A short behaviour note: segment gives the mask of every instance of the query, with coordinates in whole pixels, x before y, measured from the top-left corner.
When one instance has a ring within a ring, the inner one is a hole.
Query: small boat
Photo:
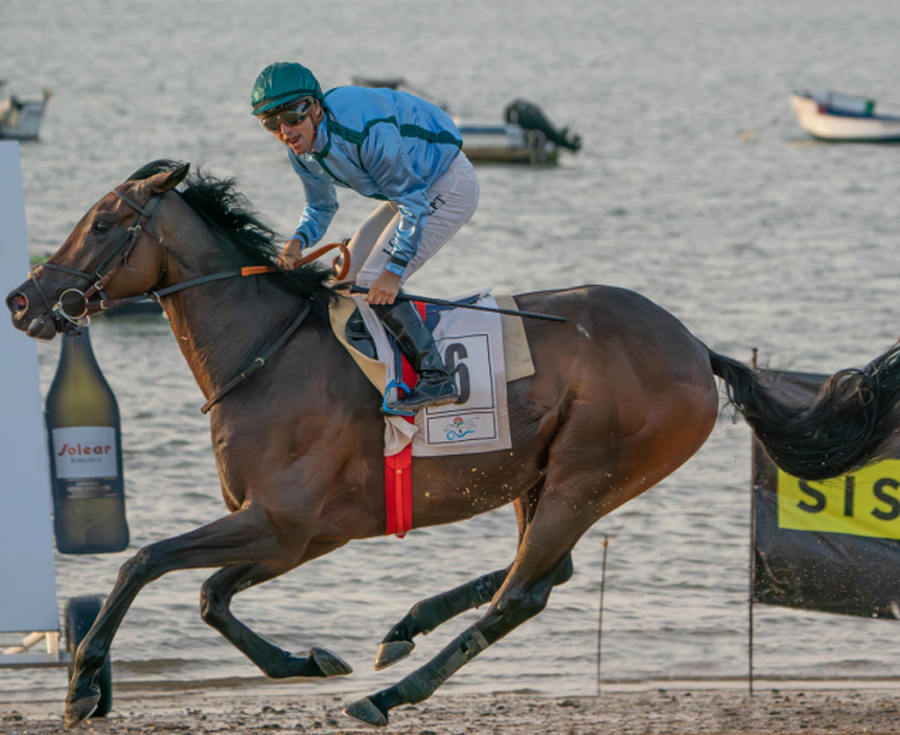
[[[52,94],[50,90],[44,89],[42,100],[19,100],[15,95],[10,95],[0,101],[0,139],[37,140],[45,108]],[[0,88],[5,83],[0,79]]]
[[[581,147],[580,136],[569,132],[567,128],[559,129],[553,126],[538,106],[525,100],[516,99],[504,109],[504,124],[477,123],[458,120],[457,124],[463,137],[463,150],[472,162],[497,163],[553,164],[558,160],[560,149],[576,153]]]
[[[794,92],[790,98],[793,109],[802,128],[811,135],[821,140],[851,142],[900,142],[900,115],[876,114],[876,101],[870,98],[827,90],[814,92],[804,91]]]
[[[463,142],[462,150],[472,162],[491,163],[553,164],[557,162],[560,148],[575,153],[582,147],[580,137],[566,128],[556,129],[537,105],[521,99],[514,100],[505,108],[502,121],[496,122],[479,122],[462,119],[452,111],[449,105],[434,98],[424,91],[411,85],[402,78],[377,79],[353,77],[353,84],[357,86],[388,88],[408,92],[435,104],[452,116],[462,134]]]

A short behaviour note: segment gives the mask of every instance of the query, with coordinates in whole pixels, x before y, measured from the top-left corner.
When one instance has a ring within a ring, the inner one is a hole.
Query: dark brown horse
[[[171,571],[202,567],[218,569],[202,586],[201,616],[270,677],[331,676],[351,673],[344,661],[319,647],[297,657],[265,641],[235,618],[229,607],[234,595],[357,539],[383,535],[386,521],[383,491],[383,426],[378,395],[327,326],[326,312],[335,295],[322,268],[310,265],[295,272],[239,277],[235,268],[272,263],[277,253],[271,232],[251,216],[231,182],[205,177],[186,179],[188,166],[154,161],[91,207],[54,257],[7,298],[14,326],[36,338],[51,339],[83,305],[82,292],[93,309],[101,289],[110,300],[150,292],[159,293],[179,345],[204,395],[210,399],[297,323],[301,310],[311,313],[261,370],[221,397],[211,410],[211,436],[228,515],[195,531],[142,548],[124,565],[100,615],[76,653],[65,722],[72,727],[90,715],[99,697],[94,681],[129,606],[144,585]],[[566,317],[566,324],[527,320],[526,329],[536,373],[508,385],[513,451],[414,460],[413,527],[456,522],[512,502],[519,518],[519,548],[510,566],[417,604],[386,634],[375,662],[384,668],[412,652],[414,637],[481,603],[490,603],[484,615],[426,664],[395,685],[348,706],[347,713],[368,724],[384,725],[393,706],[423,701],[464,664],[545,607],[552,588],[572,576],[571,550],[594,522],[672,473],[703,445],[716,422],[720,402],[714,376],[724,379],[731,399],[781,468],[809,480],[838,475],[890,452],[900,380],[896,347],[862,370],[837,373],[818,397],[800,406],[781,396],[775,385],[740,363],[712,352],[671,315],[636,293],[616,288],[591,286],[516,296],[519,308]]]

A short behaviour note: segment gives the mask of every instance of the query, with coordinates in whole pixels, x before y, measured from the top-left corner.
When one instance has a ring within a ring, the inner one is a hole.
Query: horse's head
[[[150,291],[160,279],[166,262],[165,246],[155,216],[162,197],[185,179],[190,165],[184,164],[172,170],[164,171],[143,179],[130,179],[99,200],[82,218],[57,252],[30,272],[28,279],[7,296],[6,303],[12,314],[12,324],[32,337],[49,340],[72,325],[76,319],[100,310],[100,300],[126,297]]]

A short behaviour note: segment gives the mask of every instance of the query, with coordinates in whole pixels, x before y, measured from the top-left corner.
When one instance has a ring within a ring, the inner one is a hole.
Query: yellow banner
[[[812,482],[801,480],[779,470],[777,491],[779,527],[794,530],[837,533],[900,540],[900,459],[889,459],[866,467],[856,473],[822,481]]]

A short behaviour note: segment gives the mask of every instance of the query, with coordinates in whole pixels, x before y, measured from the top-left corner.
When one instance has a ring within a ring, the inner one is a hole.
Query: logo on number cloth
[[[459,416],[455,416],[448,425],[444,427],[446,438],[450,441],[454,441],[462,438],[469,434],[474,433],[477,427],[474,421],[466,420]]]

